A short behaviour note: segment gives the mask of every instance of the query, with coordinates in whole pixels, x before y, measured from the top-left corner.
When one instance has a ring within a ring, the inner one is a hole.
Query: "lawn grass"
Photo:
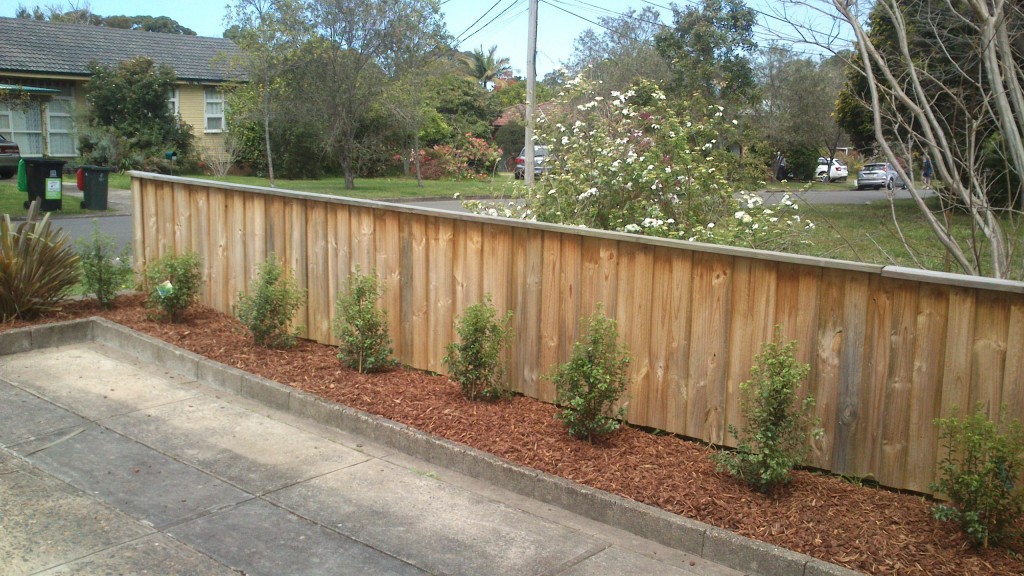
[[[928,224],[924,215],[912,199],[903,199],[892,202],[878,201],[865,204],[801,204],[801,210],[804,216],[817,224],[809,242],[793,251],[808,255],[884,265],[894,265],[957,273],[964,273],[956,261],[948,255]],[[972,231],[970,218],[963,212],[950,212],[954,236],[966,250],[973,234],[982,254],[983,267],[992,260],[986,253],[989,245],[980,231]],[[1024,229],[1010,216],[1004,216],[1003,222],[1008,244],[1019,246],[1024,245]],[[945,221],[936,197],[926,199],[927,206],[940,221]],[[1022,271],[1017,269],[1010,277],[1021,277]],[[984,269],[985,274],[991,273],[991,269]]]
[[[29,198],[26,193],[18,191],[15,179],[0,181],[0,214],[7,214],[13,217],[24,217],[27,211],[22,203]],[[62,209],[54,214],[67,215],[96,214],[102,214],[102,212],[85,210],[80,207],[81,199],[65,195],[62,204]]]
[[[296,180],[276,179],[276,188],[366,199],[453,198],[457,193],[460,197],[483,196],[489,197],[510,195],[516,184],[509,174],[501,174],[480,181],[472,180],[424,180],[420,187],[414,178],[397,177],[389,178],[360,178],[355,180],[355,189],[347,191],[344,187],[344,178],[336,177],[313,180]],[[258,186],[269,186],[269,181],[265,178],[249,176],[199,176],[200,178],[238,184]],[[111,186],[116,181],[112,177]]]

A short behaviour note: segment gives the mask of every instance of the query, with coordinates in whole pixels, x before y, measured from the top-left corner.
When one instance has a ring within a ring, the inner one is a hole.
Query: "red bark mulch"
[[[294,349],[283,351],[254,347],[238,321],[202,306],[191,311],[185,324],[172,325],[150,321],[138,295],[122,297],[113,311],[100,310],[90,299],[71,303],[62,312],[36,322],[47,322],[99,315],[220,362],[505,458],[512,461],[751,537],[867,573],[901,575],[1024,574],[1024,542],[1015,542],[1010,549],[974,550],[954,524],[933,520],[926,497],[857,485],[836,477],[798,470],[790,486],[774,498],[760,494],[715,469],[709,457],[713,450],[699,443],[627,427],[616,432],[604,445],[596,446],[569,438],[555,417],[556,407],[523,396],[499,403],[472,403],[462,398],[457,385],[442,377],[407,369],[365,376],[342,367],[335,348],[302,340]],[[0,325],[0,331],[29,324],[21,321]]]

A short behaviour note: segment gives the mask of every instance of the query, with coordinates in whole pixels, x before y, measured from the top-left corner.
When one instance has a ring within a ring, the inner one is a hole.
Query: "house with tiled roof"
[[[23,156],[47,156],[73,158],[77,156],[76,111],[86,105],[85,86],[90,77],[89,65],[93,62],[112,67],[125,60],[145,56],[157,63],[171,65],[179,82],[168,96],[168,103],[184,122],[192,126],[198,148],[210,154],[223,155],[225,129],[223,84],[243,79],[232,71],[231,61],[239,49],[230,40],[101,27],[85,24],[56,23],[14,18],[0,18],[0,84],[57,90],[45,95],[36,95],[15,105],[0,102],[0,134],[18,143]]]

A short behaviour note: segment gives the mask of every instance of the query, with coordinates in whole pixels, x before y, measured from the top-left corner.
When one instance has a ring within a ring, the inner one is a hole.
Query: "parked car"
[[[534,174],[536,178],[540,176],[549,169],[545,162],[549,150],[546,146],[535,146],[534,153]],[[525,177],[526,149],[524,148],[515,160],[514,175],[514,179],[522,179]]]
[[[858,173],[858,177],[856,181],[856,190],[862,190],[868,188],[872,188],[877,190],[884,187],[889,190],[896,188],[906,189],[906,185],[892,164],[887,162],[882,163],[873,163],[865,164]]]
[[[829,163],[827,158],[819,157],[817,166],[815,172],[816,179],[820,181],[826,181],[826,172],[828,172],[828,180],[833,181],[846,181],[848,177],[848,167],[838,159],[833,158],[830,169],[826,169]]]
[[[0,179],[7,179],[13,176],[17,171],[19,162],[21,158],[20,153],[20,149],[17,143],[11,141],[0,135]]]

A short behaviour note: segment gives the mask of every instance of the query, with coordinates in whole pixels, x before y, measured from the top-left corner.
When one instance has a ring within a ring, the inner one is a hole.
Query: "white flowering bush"
[[[563,115],[538,119],[537,140],[549,146],[548,162],[551,167],[532,190],[525,190],[517,201],[469,206],[482,213],[671,238],[780,250],[814,226],[800,217],[798,204],[788,197],[769,207],[756,193],[737,191],[725,176],[737,159],[722,144],[731,137],[736,121],[728,121],[721,106],[709,106],[703,119],[675,113],[663,93],[654,83],[639,83],[625,93],[612,92],[606,97],[598,93],[597,87],[581,76],[569,82],[561,98]]]

